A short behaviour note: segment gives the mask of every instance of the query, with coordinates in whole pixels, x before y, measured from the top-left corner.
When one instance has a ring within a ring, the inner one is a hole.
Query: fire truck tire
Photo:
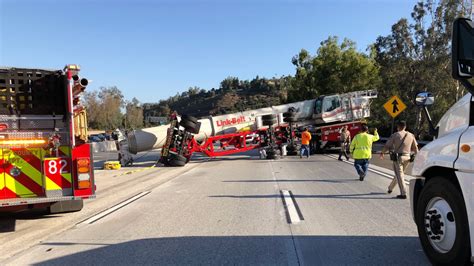
[[[416,205],[415,216],[418,232],[422,246],[427,256],[433,265],[465,265],[470,264],[470,240],[469,227],[465,203],[461,191],[450,181],[443,177],[434,177],[428,180],[421,192]]]
[[[191,121],[187,120],[181,120],[180,123],[181,127],[182,126],[187,130],[185,131],[194,132],[197,126],[196,125],[196,124]]]
[[[181,116],[181,119],[184,120],[190,121],[196,124],[198,121],[198,119],[192,116],[184,114],[184,115]]]
[[[262,117],[262,121],[267,120],[273,120],[275,119],[276,121],[276,116],[274,114],[271,114],[267,115],[263,115]]]
[[[82,210],[83,206],[83,200],[81,199],[79,200],[72,200],[62,201],[56,202],[50,205],[47,210],[49,214],[61,213],[72,212],[76,212]]]
[[[297,114],[294,112],[285,112],[284,114],[283,112],[283,117],[285,118],[292,117],[293,117]]]
[[[291,117],[286,117],[282,120],[285,122],[289,122],[287,123],[292,122],[297,122],[297,118],[293,116]]]
[[[178,166],[180,167],[185,165],[187,160],[186,157],[185,157],[181,155],[173,155],[171,156],[170,157],[168,163],[171,166]]]

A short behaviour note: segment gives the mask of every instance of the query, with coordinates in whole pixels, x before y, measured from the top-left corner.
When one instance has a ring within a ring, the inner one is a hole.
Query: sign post
[[[394,125],[394,118],[397,116],[406,109],[407,106],[400,100],[400,98],[394,95],[383,105],[384,109],[392,116],[392,122],[391,133],[393,133]]]

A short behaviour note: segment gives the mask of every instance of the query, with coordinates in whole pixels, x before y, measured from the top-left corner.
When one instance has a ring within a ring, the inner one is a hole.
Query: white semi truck
[[[472,79],[474,75],[474,25],[470,19],[460,18],[454,22],[453,28],[452,51],[452,65],[453,77],[465,86],[469,92],[446,112],[435,129],[430,121],[431,130],[437,138],[422,148],[415,159],[412,174],[416,179],[410,180],[410,196],[413,216],[417,225],[419,237],[424,250],[431,262],[436,265],[465,265],[473,262],[474,222],[474,104]],[[425,113],[430,119],[425,106],[433,104],[434,98],[428,93],[419,93],[416,99],[417,105],[424,106]]]
[[[314,150],[320,150],[336,144],[339,136],[338,129],[343,125],[348,125],[350,131],[354,134],[358,132],[361,121],[370,116],[370,107],[371,99],[377,97],[377,92],[373,90],[366,90],[333,95],[321,96],[315,99],[230,114],[217,116],[211,116],[199,119],[185,115],[177,118],[177,123],[173,127],[177,135],[182,131],[189,131],[198,144],[205,143],[211,138],[219,140],[221,146],[225,149],[227,143],[235,144],[237,138],[244,138],[248,140],[263,130],[274,127],[278,131],[283,128],[287,131],[295,126],[301,127],[306,126],[310,128],[314,138],[312,145]],[[123,141],[120,145],[119,159],[122,165],[129,165],[132,161],[132,155],[139,152],[163,148],[166,144],[170,129],[170,125],[161,126],[132,131],[128,134],[127,141]],[[204,152],[209,156],[219,156],[248,150],[249,146],[238,146],[232,145],[233,153],[228,148],[226,152],[216,153],[214,149],[214,144],[209,143],[209,149],[194,149],[194,151]],[[296,149],[292,142],[293,137],[288,137],[289,153],[295,155]],[[207,151],[212,147],[212,152]],[[188,140],[192,136],[187,136]],[[185,149],[190,150],[190,146]]]

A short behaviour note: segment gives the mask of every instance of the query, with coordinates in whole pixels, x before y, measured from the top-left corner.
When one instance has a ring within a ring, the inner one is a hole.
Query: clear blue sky
[[[7,66],[49,68],[60,69],[67,63],[81,64],[83,76],[93,80],[87,90],[95,90],[99,87],[116,85],[124,94],[126,99],[138,98],[142,102],[155,102],[186,90],[191,86],[198,86],[205,89],[218,88],[220,81],[229,76],[235,76],[241,79],[251,79],[256,76],[267,77],[286,75],[296,73],[290,59],[303,48],[314,54],[321,41],[332,35],[348,38],[356,42],[359,50],[363,51],[380,35],[388,35],[391,27],[400,17],[409,17],[416,0],[335,0],[315,1],[283,0],[170,0],[164,1],[140,0],[120,1],[18,0],[0,0],[0,65]]]

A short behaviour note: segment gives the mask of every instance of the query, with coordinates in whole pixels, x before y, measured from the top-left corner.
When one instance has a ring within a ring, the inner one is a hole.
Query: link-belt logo
[[[226,126],[238,124],[245,123],[246,121],[246,120],[245,116],[241,116],[237,118],[236,117],[229,119],[221,120],[217,120],[216,122],[218,127],[222,126]]]

